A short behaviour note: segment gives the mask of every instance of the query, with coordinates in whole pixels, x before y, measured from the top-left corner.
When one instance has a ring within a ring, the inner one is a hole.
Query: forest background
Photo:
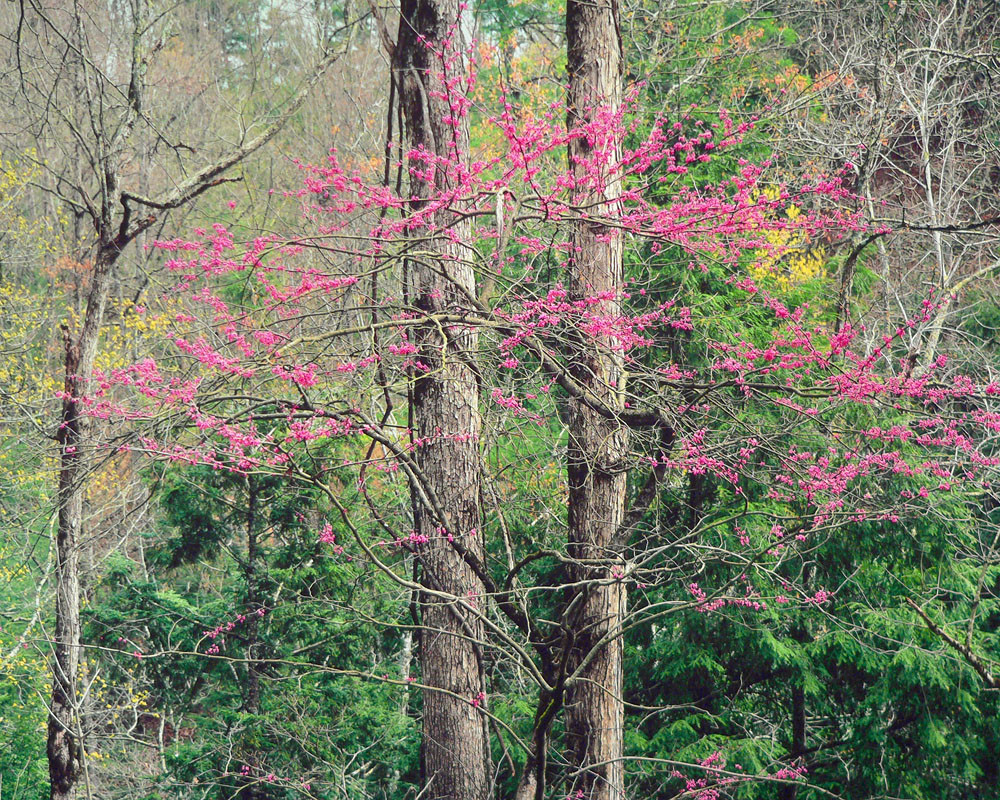
[[[997,401],[1000,16],[991,0],[672,0],[668,2],[379,2],[23,2],[1,9],[0,244],[0,798],[484,798],[488,797],[993,798],[998,795],[998,604]],[[595,55],[586,51],[590,5],[601,12]],[[606,84],[580,86],[588,64],[607,67]]]

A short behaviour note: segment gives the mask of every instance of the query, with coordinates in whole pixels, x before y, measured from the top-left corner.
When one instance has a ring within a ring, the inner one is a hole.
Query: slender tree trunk
[[[65,358],[64,393],[61,422],[57,437],[60,445],[60,466],[58,486],[58,521],[56,542],[54,658],[51,703],[47,734],[47,750],[51,800],[71,800],[77,796],[77,786],[84,769],[84,743],[80,740],[81,724],[77,691],[80,650],[80,549],[83,533],[85,460],[86,450],[91,444],[89,422],[81,412],[80,401],[93,368],[117,251],[102,247],[96,256],[82,327],[77,335],[64,328]]]
[[[806,710],[804,689],[800,682],[791,688],[792,713],[791,718],[792,746],[790,756],[794,764],[799,756],[804,752],[806,743]],[[796,800],[798,793],[798,786],[794,784],[784,784],[779,787],[779,800]]]
[[[483,800],[491,795],[491,763],[487,719],[482,712],[486,702],[484,669],[480,647],[484,630],[476,607],[484,601],[484,587],[462,553],[481,562],[484,554],[481,534],[478,387],[473,362],[479,341],[475,329],[455,326],[442,330],[433,323],[416,331],[419,360],[426,368],[415,375],[412,400],[414,422],[421,443],[415,453],[421,476],[438,503],[438,513],[417,504],[417,529],[428,540],[418,555],[424,587],[456,599],[450,600],[426,592],[422,597],[420,651],[423,683],[432,688],[424,691],[422,761],[426,797],[435,800]],[[394,58],[394,74],[405,119],[407,146],[419,147],[451,162],[468,157],[468,135],[464,121],[455,121],[450,102],[462,88],[446,87],[447,79],[465,74],[461,53],[458,0],[403,0]],[[422,312],[433,313],[468,305],[468,298],[475,296],[475,277],[467,246],[468,224],[451,212],[439,212],[419,249],[434,253],[432,259],[424,256],[410,263],[408,292],[412,303]],[[454,189],[447,171],[438,165],[430,176],[411,173],[412,213],[420,212],[429,196]],[[428,164],[414,160],[412,169],[426,174]],[[445,62],[437,54],[445,51],[456,59]]]
[[[80,638],[79,571],[79,549],[83,512],[82,493],[78,490],[80,425],[75,402],[64,398],[62,420],[59,438],[61,448],[58,492],[59,506],[56,542],[54,663],[52,669],[52,695],[47,737],[47,748],[52,800],[68,800],[76,797],[76,785],[82,769],[82,744],[78,739],[76,682],[78,674]],[[64,385],[67,395],[71,394],[79,358],[75,343],[67,332],[65,361],[66,379]]]
[[[540,800],[545,796],[546,782],[547,762],[552,725],[563,706],[563,690],[561,686],[553,692],[543,690],[538,699],[530,744],[530,748],[524,769],[515,792],[514,800]],[[554,680],[556,675],[546,674],[546,680]]]
[[[243,613],[247,614],[246,633],[246,647],[247,671],[242,711],[251,715],[259,715],[261,710],[261,677],[263,673],[260,639],[260,619],[257,612],[263,605],[260,543],[258,537],[258,522],[260,495],[260,484],[252,474],[246,477],[247,500],[246,521],[246,537],[247,549],[244,573],[246,604]],[[256,740],[256,732],[252,729],[243,734],[250,737],[250,743],[244,743],[244,762],[251,770],[250,777],[240,789],[237,796],[241,800],[264,800],[272,795],[266,786],[260,782],[259,774],[266,760],[266,753],[262,753]],[[260,723],[255,722],[251,724],[255,727]]]
[[[246,524],[247,552],[244,574],[246,590],[246,604],[245,613],[249,614],[247,625],[247,681],[243,710],[256,715],[260,710],[260,678],[262,666],[259,660],[259,618],[256,612],[262,607],[259,544],[257,535],[259,487],[254,476],[247,476],[247,507]]]
[[[576,561],[574,580],[590,582],[571,603],[571,628],[576,634],[568,665],[576,675],[566,690],[566,732],[570,755],[577,770],[571,791],[589,800],[620,800],[624,797],[623,756],[622,640],[617,636],[625,609],[624,586],[615,580],[620,559],[613,540],[624,520],[625,474],[620,470],[625,448],[625,430],[617,421],[606,419],[581,403],[572,403],[569,412],[569,438],[567,460],[569,492],[569,553]],[[568,125],[572,127],[593,120],[599,108],[618,110],[622,101],[622,61],[618,0],[568,0],[566,23],[568,54]],[[582,219],[575,225],[567,288],[574,299],[606,293],[612,298],[622,287],[622,240],[613,230],[595,220]],[[622,366],[608,339],[597,336],[572,349],[574,377],[612,408],[622,408]],[[620,182],[609,179],[577,200],[588,216],[613,217],[618,208]],[[609,137],[605,140],[573,139],[568,146],[571,170],[583,180],[587,169],[579,162],[601,147],[605,152],[604,164],[617,162],[621,145]],[[621,313],[617,299],[605,299],[592,312],[606,317]]]

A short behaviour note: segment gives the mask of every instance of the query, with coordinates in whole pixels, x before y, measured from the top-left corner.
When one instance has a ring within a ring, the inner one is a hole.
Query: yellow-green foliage
[[[807,236],[800,231],[772,229],[764,232],[764,237],[772,247],[767,250],[757,251],[758,260],[750,266],[750,272],[755,281],[769,284],[781,291],[787,292],[819,276],[826,260],[823,248],[812,247]],[[791,221],[800,216],[803,210],[792,203],[784,209],[783,214]],[[769,200],[777,198],[778,190],[768,190],[763,193]]]
[[[0,228],[3,232],[3,245],[9,258],[12,254],[17,259],[34,260],[36,264],[47,256],[51,257],[59,253],[58,232],[68,227],[68,220],[63,211],[57,210],[54,218],[50,215],[35,213],[27,213],[24,204],[29,186],[40,177],[42,170],[35,150],[31,147],[20,155],[7,159],[0,153]]]

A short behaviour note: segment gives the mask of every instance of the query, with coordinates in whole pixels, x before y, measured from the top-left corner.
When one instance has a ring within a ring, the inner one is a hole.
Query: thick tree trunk
[[[602,417],[581,403],[572,403],[569,412],[568,476],[569,492],[569,553],[576,561],[574,580],[588,582],[571,604],[571,628],[576,634],[569,665],[576,676],[566,690],[566,732],[570,754],[577,769],[571,792],[591,800],[620,800],[624,797],[623,756],[622,642],[618,635],[625,608],[624,586],[615,580],[621,563],[614,539],[624,520],[625,474],[620,469],[626,444],[624,426]],[[619,109],[622,101],[622,59],[617,0],[568,0],[566,24],[568,51],[568,125],[572,127],[594,120],[598,108]],[[581,219],[575,227],[567,288],[574,299],[603,294],[611,298],[622,287],[622,240],[600,221]],[[571,345],[574,377],[612,408],[622,408],[622,366],[606,338],[589,338],[579,346]],[[615,164],[621,147],[611,136],[603,140],[573,139],[568,146],[571,170],[581,180],[587,171],[580,162],[599,148],[605,152],[604,164]],[[609,179],[577,200],[588,216],[613,217],[618,208],[620,182]],[[621,312],[617,299],[605,299],[592,308],[594,314],[613,317]]]
[[[418,554],[423,585],[430,591],[421,598],[420,656],[423,682],[431,688],[424,691],[422,763],[426,797],[436,800],[483,800],[491,795],[489,732],[485,714],[485,679],[480,646],[484,629],[476,609],[484,600],[484,587],[462,554],[483,561],[479,496],[480,476],[478,387],[473,362],[479,341],[475,329],[455,326],[443,330],[433,323],[416,331],[419,360],[427,368],[416,374],[412,398],[413,416],[419,440],[416,457],[422,479],[436,499],[443,519],[418,503],[417,530],[428,539]],[[455,121],[450,101],[461,88],[446,88],[446,79],[462,75],[458,0],[403,0],[394,61],[394,74],[405,119],[407,146],[420,147],[450,162],[467,157],[468,135],[464,121]],[[475,276],[467,247],[468,225],[451,212],[438,212],[420,250],[434,252],[434,258],[423,256],[410,263],[408,292],[412,303],[423,312],[433,313],[468,305],[468,298],[475,295]],[[414,161],[411,168],[424,174],[411,174],[412,212],[419,212],[429,196],[454,189],[446,169],[437,166],[429,176],[426,162]],[[443,51],[458,57],[445,63],[437,54]]]
[[[58,522],[56,543],[54,655],[51,704],[47,735],[47,750],[51,800],[71,800],[77,796],[77,786],[84,769],[84,745],[80,738],[82,727],[77,692],[77,685],[80,650],[80,552],[84,511],[85,452],[90,445],[90,426],[80,407],[80,398],[84,393],[94,364],[116,253],[103,248],[96,256],[82,329],[75,337],[70,330],[64,330],[65,352],[64,394],[61,424],[57,436],[60,446],[60,467],[58,487]]]

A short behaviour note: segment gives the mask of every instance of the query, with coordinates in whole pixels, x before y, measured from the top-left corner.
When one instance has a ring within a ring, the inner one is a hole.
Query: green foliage
[[[0,746],[0,784],[3,788],[3,797],[12,800],[41,800],[48,797],[48,769],[43,746],[48,715],[43,698],[47,691],[48,671],[44,656],[32,646],[20,647],[21,634],[15,626],[5,626],[0,633]]]
[[[217,786],[218,797],[263,790],[268,797],[301,796],[304,783],[313,797],[335,797],[346,786],[349,797],[366,798],[372,785],[398,785],[400,793],[416,779],[416,732],[403,700],[408,692],[397,683],[382,683],[382,674],[401,680],[391,654],[401,646],[398,632],[385,624],[405,622],[406,608],[371,567],[362,567],[318,540],[323,507],[315,490],[272,477],[239,475],[203,468],[172,468],[161,479],[165,535],[154,538],[147,551],[155,573],[143,578],[135,564],[121,557],[109,560],[99,601],[88,608],[88,637],[122,653],[112,664],[118,672],[135,665],[132,649],[155,654],[140,663],[151,692],[143,707],[168,715],[176,734],[165,754],[167,771],[159,780],[172,797],[185,785]],[[354,752],[372,764],[359,775],[347,771]]]

